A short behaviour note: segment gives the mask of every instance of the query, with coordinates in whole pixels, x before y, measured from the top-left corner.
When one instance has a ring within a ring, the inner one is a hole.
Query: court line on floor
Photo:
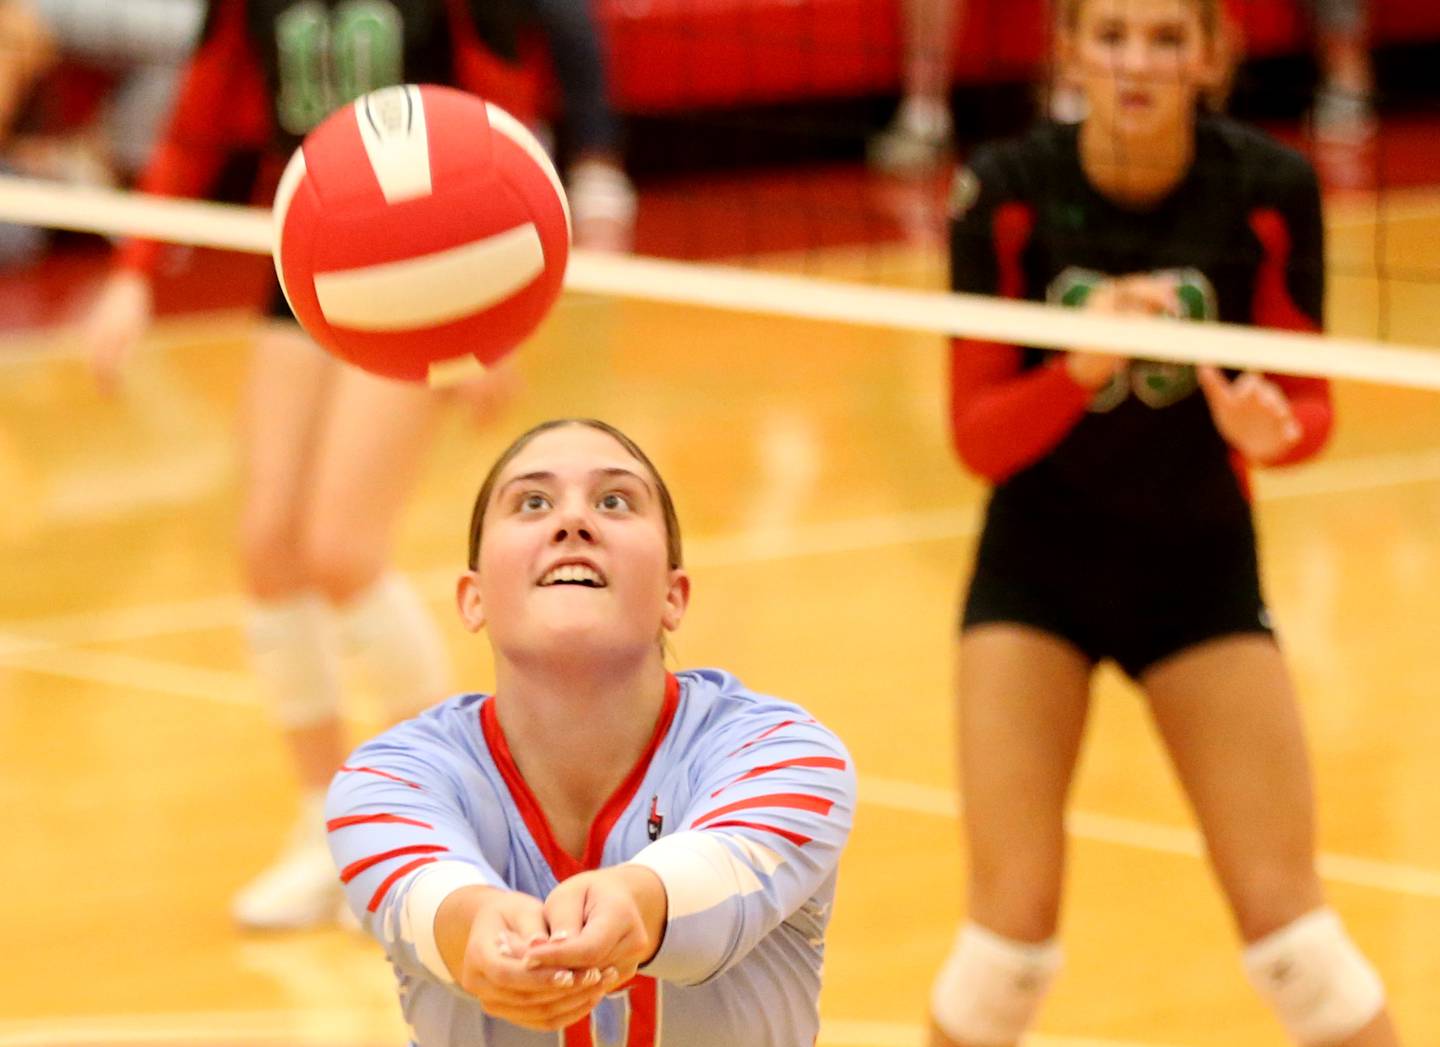
[[[321,1047],[349,1047],[381,1041],[373,1036],[375,1028],[399,1027],[398,1013],[372,1009],[208,1012],[134,1015],[121,1014],[73,1018],[43,1017],[0,1020],[0,1047],[86,1047],[92,1045],[186,1044],[201,1047],[208,1045],[272,1042]],[[925,1030],[918,1024],[839,1020],[822,1022],[819,1047],[921,1047]],[[1159,1042],[1034,1033],[1024,1041],[1025,1047],[1169,1047]]]
[[[1093,812],[1072,810],[1067,817],[1068,834],[1078,839],[1194,858],[1204,858],[1203,837],[1194,829]],[[1427,898],[1440,898],[1440,871],[1400,863],[1322,851],[1317,862],[1322,877],[1328,881]],[[893,779],[863,775],[859,779],[859,801],[890,809],[954,819],[959,815],[959,800],[950,789]]]
[[[109,687],[157,693],[261,710],[254,684],[244,674],[191,667],[137,656],[69,649],[11,651],[0,655],[0,665]],[[1071,811],[1067,821],[1069,834],[1079,839],[1195,858],[1204,857],[1202,840],[1196,830],[1087,811]],[[1440,898],[1440,872],[1389,861],[1322,852],[1318,865],[1325,880],[1428,898]],[[881,777],[861,776],[860,802],[902,811],[953,819],[958,815],[958,802],[951,789]]]
[[[977,505],[811,523],[781,530],[762,530],[690,540],[687,559],[692,568],[736,567],[788,559],[862,552],[873,549],[971,537],[977,532],[981,516]],[[68,645],[119,642],[243,625],[246,604],[242,597],[229,595],[0,623],[0,658],[19,650],[48,649]],[[1420,451],[1342,459],[1292,472],[1256,475],[1257,500],[1266,503],[1440,481],[1440,448]],[[433,598],[449,600],[458,566],[413,571],[411,575]]]

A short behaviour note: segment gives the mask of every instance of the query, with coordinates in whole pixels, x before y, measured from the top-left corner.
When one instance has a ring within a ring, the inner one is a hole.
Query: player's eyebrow
[[[520,474],[510,478],[497,489],[495,497],[497,498],[512,486],[518,483],[549,483],[555,480],[555,474],[548,471],[533,471],[528,473]]]
[[[499,487],[495,495],[497,499],[515,483],[553,483],[556,479],[556,474],[546,470],[537,470],[512,477]],[[652,486],[644,477],[632,470],[621,467],[604,467],[593,470],[591,475],[616,478],[623,477],[632,479],[639,483],[646,492],[653,497],[654,493]]]
[[[650,482],[640,475],[632,470],[621,467],[607,467],[595,470],[595,474],[610,477],[626,477],[637,481],[648,494],[653,496],[654,492]]]

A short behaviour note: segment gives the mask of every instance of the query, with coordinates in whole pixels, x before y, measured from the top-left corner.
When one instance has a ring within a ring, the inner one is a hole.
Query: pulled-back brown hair
[[[587,427],[609,435],[648,470],[656,483],[666,530],[668,566],[673,570],[680,568],[683,563],[680,526],[670,491],[654,465],[645,453],[631,438],[609,423],[593,418],[560,418],[540,423],[519,436],[501,453],[484,478],[473,507],[470,524],[467,562],[470,570],[478,570],[480,546],[483,536],[485,512],[501,472],[530,442],[543,433],[568,426]]]

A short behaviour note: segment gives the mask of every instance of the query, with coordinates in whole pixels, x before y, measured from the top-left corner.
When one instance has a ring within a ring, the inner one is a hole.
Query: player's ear
[[[466,629],[472,633],[480,631],[485,625],[486,621],[477,571],[466,571],[457,579],[456,600],[459,616]]]
[[[665,609],[662,615],[662,626],[665,632],[672,632],[678,629],[688,606],[690,594],[690,580],[688,575],[683,569],[678,568],[670,570]]]

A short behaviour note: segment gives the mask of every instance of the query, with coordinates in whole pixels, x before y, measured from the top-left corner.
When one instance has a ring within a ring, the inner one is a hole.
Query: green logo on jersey
[[[1133,360],[1094,395],[1088,409],[1096,414],[1115,410],[1132,392],[1142,403],[1157,409],[1169,406],[1191,395],[1199,385],[1192,365],[1143,360]],[[1211,320],[1218,318],[1217,298],[1213,286],[1203,272],[1194,267],[1159,270],[1149,274],[1175,283],[1177,316],[1184,319]],[[1051,282],[1047,292],[1047,301],[1071,307],[1081,307],[1096,287],[1109,278],[1103,273],[1078,267],[1068,267]]]
[[[279,86],[277,109],[280,122],[285,131],[301,136],[312,129],[332,111],[370,91],[403,82],[403,23],[400,13],[389,0],[344,0],[331,11],[321,0],[305,0],[283,11],[276,22]]]

